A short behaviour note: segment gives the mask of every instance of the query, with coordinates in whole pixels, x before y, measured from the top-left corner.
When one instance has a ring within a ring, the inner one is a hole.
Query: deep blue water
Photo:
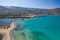
[[[15,19],[0,19],[0,26],[3,26],[11,24],[14,20]]]
[[[34,40],[36,37],[36,40],[60,40],[60,16],[47,16],[45,17],[41,17],[30,19],[24,20],[20,20],[16,22],[16,27],[17,25],[16,31],[20,31],[19,32],[22,30],[28,30],[25,32],[30,31],[34,36],[33,37],[31,36],[33,39],[31,40]],[[8,21],[4,20],[6,21],[1,20],[0,25],[5,24],[11,23],[12,21],[11,22],[7,20]],[[21,34],[18,35],[17,33],[16,37],[17,35],[19,36]],[[29,35],[31,35],[30,32]],[[28,36],[28,35],[29,34],[25,35]],[[2,23],[2,21],[3,21],[3,22]],[[30,37],[29,36],[29,38],[30,38]],[[34,39],[34,37],[35,37],[35,38]],[[28,38],[28,40],[29,40],[29,39]],[[17,38],[18,38],[18,37],[17,37]]]

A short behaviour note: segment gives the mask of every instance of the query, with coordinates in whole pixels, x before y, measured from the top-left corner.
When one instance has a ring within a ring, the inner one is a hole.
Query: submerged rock
[[[36,36],[30,31],[24,30],[20,31],[13,31],[14,40],[37,40]],[[16,36],[16,34],[17,34],[17,35]]]

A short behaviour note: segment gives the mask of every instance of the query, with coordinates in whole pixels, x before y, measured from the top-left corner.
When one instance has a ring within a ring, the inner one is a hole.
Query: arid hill
[[[0,18],[8,17],[12,17],[12,16],[17,18],[18,17],[27,16],[25,15],[31,16],[35,15],[39,16],[43,16],[44,14],[44,16],[49,15],[60,15],[60,8],[50,9],[46,9],[34,8],[29,8],[21,7],[9,6],[0,6]]]

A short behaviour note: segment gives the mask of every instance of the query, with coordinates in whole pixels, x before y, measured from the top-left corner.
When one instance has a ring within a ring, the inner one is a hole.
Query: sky
[[[17,6],[22,7],[35,8],[41,8],[45,9],[48,8],[46,9],[50,8],[48,9],[53,8],[60,8],[60,0],[1,0],[0,2],[0,6]]]

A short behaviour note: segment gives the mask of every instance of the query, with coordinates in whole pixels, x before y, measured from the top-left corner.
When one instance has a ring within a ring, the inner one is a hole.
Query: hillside
[[[9,16],[16,16],[14,17],[20,16],[18,17],[25,16],[33,16],[38,15],[36,16],[41,16],[45,15],[43,16],[50,15],[60,15],[60,8],[50,9],[46,9],[34,8],[29,8],[21,7],[9,6],[0,6],[0,19],[2,16],[2,18]],[[5,17],[3,17],[3,16],[4,16]]]
[[[46,9],[34,8],[27,8],[21,7],[9,6],[0,6],[0,14],[3,14],[8,13],[6,14],[13,13],[11,14],[18,13],[28,13],[41,14],[45,14],[43,13],[47,14],[45,13],[50,14],[48,13],[53,14],[58,13],[56,14],[60,13],[60,8],[50,9]]]

